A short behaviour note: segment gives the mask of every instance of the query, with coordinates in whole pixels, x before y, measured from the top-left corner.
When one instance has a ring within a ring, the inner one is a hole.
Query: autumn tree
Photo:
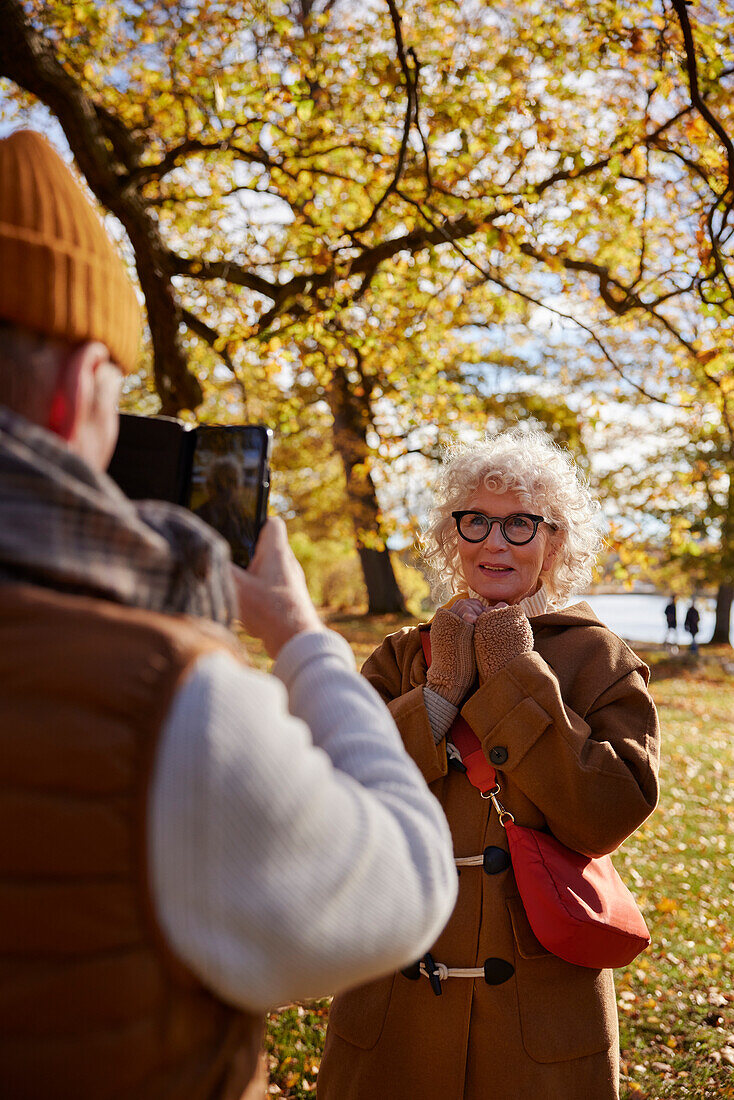
[[[680,410],[706,403],[724,434],[724,479],[731,483],[731,344],[730,223],[733,197],[728,84],[734,65],[726,0],[687,6],[680,0],[568,0],[553,6],[529,0],[493,5],[422,0],[355,5],[349,0],[222,2],[218,0],[140,0],[136,3],[1,0],[0,70],[16,103],[43,102],[60,122],[77,163],[101,205],[119,219],[130,243],[148,312],[155,389],[164,412],[213,407],[231,417],[277,408],[281,426],[331,425],[373,610],[395,609],[401,603],[384,544],[391,524],[376,492],[411,451],[432,455],[441,432],[476,428],[530,410],[543,421],[581,442],[580,418],[619,398]],[[714,523],[720,544],[716,580],[731,584],[731,522]],[[488,389],[486,363],[503,364],[512,376],[498,392]],[[562,337],[554,357],[536,346],[550,340],[551,317]],[[517,333],[530,334],[536,349],[522,362]]]

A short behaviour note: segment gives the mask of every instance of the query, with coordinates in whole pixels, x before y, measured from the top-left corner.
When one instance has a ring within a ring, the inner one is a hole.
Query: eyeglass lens
[[[531,541],[537,531],[538,523],[527,515],[520,513],[512,514],[502,519],[495,517],[488,517],[481,513],[468,512],[459,517],[459,533],[469,541],[481,541],[486,538],[493,522],[499,523],[504,538],[511,544],[520,545]]]

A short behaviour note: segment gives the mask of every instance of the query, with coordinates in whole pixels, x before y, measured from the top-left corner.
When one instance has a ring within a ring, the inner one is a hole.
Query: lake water
[[[631,641],[659,643],[663,641],[666,629],[664,610],[669,598],[665,595],[625,593],[621,594],[587,595],[571,598],[570,603],[582,600],[588,603],[600,620],[620,636]],[[700,627],[697,639],[700,645],[712,636],[715,619],[715,604],[713,600],[697,599],[696,603],[700,616]],[[681,644],[690,642],[690,636],[683,630],[683,623],[690,601],[678,599],[677,604],[678,640]]]

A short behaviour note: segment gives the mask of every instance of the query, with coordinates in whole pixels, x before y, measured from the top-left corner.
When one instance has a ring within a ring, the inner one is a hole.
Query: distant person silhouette
[[[693,598],[691,604],[687,611],[684,624],[685,629],[691,636],[690,651],[695,654],[699,653],[696,638],[699,628],[700,616]]]
[[[666,628],[664,640],[664,644],[668,644],[669,640],[669,636],[672,632],[672,640],[673,644],[677,644],[677,617],[676,600],[675,596],[671,596],[670,601],[665,607],[664,611],[666,622]]]

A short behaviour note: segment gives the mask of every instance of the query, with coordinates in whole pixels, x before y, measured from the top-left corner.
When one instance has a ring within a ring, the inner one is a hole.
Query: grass
[[[652,947],[617,976],[622,1055],[623,1097],[655,1100],[666,1097],[728,1100],[734,1096],[734,956],[732,936],[732,858],[734,854],[734,794],[730,778],[734,770],[734,655],[723,649],[704,649],[698,661],[685,654],[673,659],[660,650],[643,654],[653,669],[652,691],[659,709],[663,739],[661,776],[662,792],[659,809],[623,847],[616,865],[635,891],[647,917],[653,939]]]
[[[723,648],[703,648],[697,660],[686,651],[674,655],[659,646],[638,650],[652,668],[652,692],[659,709],[663,739],[660,807],[615,857],[616,866],[642,906],[654,941],[649,949],[616,977],[620,1024],[621,1100],[734,1100],[734,902],[734,788],[734,652]],[[328,1000],[289,1008],[270,1015],[266,1042],[270,1065],[270,1094],[291,1100],[313,1097],[328,1013]],[[348,638],[360,664],[385,635],[411,621],[392,616],[372,619],[344,616],[332,617],[330,625]]]

